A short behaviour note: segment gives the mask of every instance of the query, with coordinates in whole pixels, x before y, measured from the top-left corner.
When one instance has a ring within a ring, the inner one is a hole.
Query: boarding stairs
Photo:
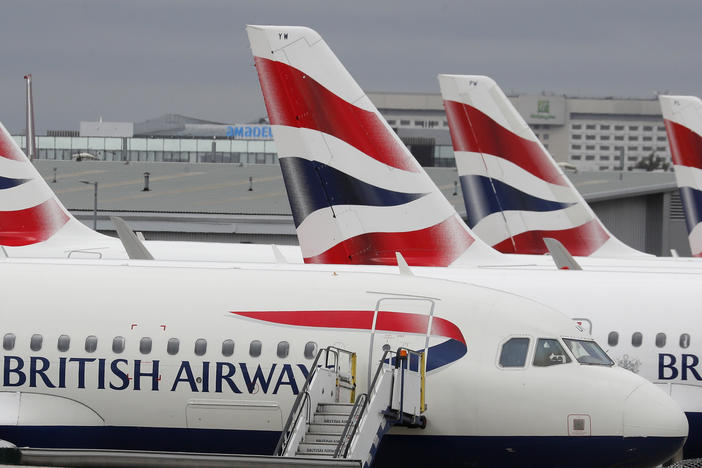
[[[394,425],[423,429],[426,425],[424,396],[425,366],[424,353],[401,348],[396,351],[385,351],[378,365],[368,392],[356,396],[356,354],[336,347],[327,347],[319,352],[303,387],[294,404],[275,451],[274,455],[285,457],[309,457],[342,460],[360,460],[365,468],[371,465],[383,436]]]

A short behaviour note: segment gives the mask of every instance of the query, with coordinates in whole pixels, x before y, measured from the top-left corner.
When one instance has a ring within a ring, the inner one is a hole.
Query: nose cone
[[[651,462],[657,460],[654,464],[663,462],[670,459],[683,445],[688,433],[688,424],[686,416],[680,408],[670,397],[650,383],[646,382],[637,387],[627,398],[625,402],[623,416],[623,435],[632,457]]]
[[[650,383],[642,383],[626,398],[623,416],[623,437],[687,437],[688,431],[688,424],[686,416],[674,400]]]

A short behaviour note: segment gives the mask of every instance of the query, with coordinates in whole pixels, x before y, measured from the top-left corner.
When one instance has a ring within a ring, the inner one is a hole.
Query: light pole
[[[79,182],[86,184],[94,185],[94,197],[93,220],[93,230],[97,231],[97,217],[98,195],[98,182],[96,181],[88,181],[82,180]]]

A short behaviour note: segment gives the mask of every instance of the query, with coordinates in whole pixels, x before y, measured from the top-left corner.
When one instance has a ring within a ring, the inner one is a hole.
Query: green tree
[[[636,169],[643,169],[648,172],[656,170],[660,170],[667,171],[670,167],[670,163],[663,157],[656,155],[655,151],[638,161],[635,165],[630,167],[629,170]]]

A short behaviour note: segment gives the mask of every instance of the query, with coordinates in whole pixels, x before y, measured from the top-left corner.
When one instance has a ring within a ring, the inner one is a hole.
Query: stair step
[[[337,445],[340,438],[340,434],[309,433],[309,432],[304,435],[303,440],[304,443],[332,444]]]
[[[308,433],[323,434],[334,434],[339,435],[343,432],[344,424],[329,424],[315,423],[311,423],[308,429]]]
[[[344,414],[349,415],[353,408],[353,404],[335,403],[331,404],[318,404],[316,413],[333,413]]]
[[[348,419],[348,414],[338,413],[328,413],[324,412],[322,413],[315,413],[313,417],[313,423],[328,424],[336,424],[345,425]]]
[[[302,455],[313,454],[329,456],[333,456],[336,449],[336,444],[322,444],[300,443],[298,447],[297,454]]]

